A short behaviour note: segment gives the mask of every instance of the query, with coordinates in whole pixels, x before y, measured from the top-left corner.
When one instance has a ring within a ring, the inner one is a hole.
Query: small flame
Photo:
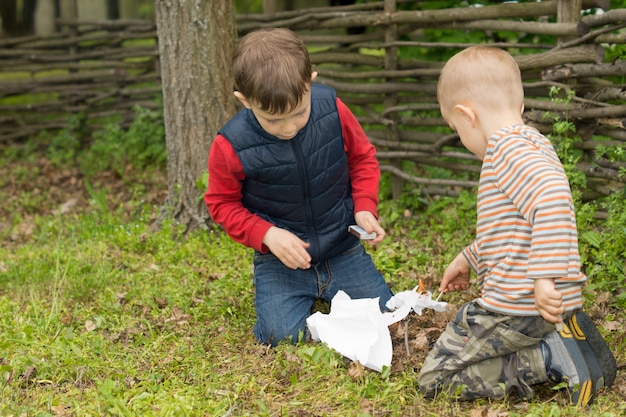
[[[416,291],[419,294],[424,294],[428,292],[428,290],[423,280],[423,279],[420,278],[418,282],[418,287]]]

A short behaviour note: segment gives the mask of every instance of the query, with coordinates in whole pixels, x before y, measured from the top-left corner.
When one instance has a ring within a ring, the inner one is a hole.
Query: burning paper
[[[412,309],[421,315],[423,308],[434,308],[444,312],[446,303],[434,302],[429,294],[419,294],[414,291],[404,291],[392,297],[386,304],[389,309],[394,311],[383,313],[379,310],[379,298],[351,299],[344,291],[339,291],[332,300],[330,314],[316,312],[307,319],[307,325],[313,339],[317,341],[321,341],[351,360],[360,362],[364,366],[372,370],[381,371],[384,366],[391,367],[392,353],[392,342],[388,326],[401,320],[409,314]],[[410,296],[409,292],[413,292],[416,297]]]
[[[417,292],[418,286],[412,290],[408,291],[404,291],[396,294],[386,303],[386,307],[391,310],[400,309],[400,308],[405,309],[408,307],[420,315],[425,308],[429,308],[439,312],[445,312],[447,307],[447,303],[438,301],[432,299],[432,293],[429,291],[421,292]]]

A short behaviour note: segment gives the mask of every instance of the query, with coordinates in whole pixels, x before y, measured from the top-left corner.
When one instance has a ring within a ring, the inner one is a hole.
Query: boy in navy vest
[[[306,320],[316,299],[330,301],[340,289],[353,298],[379,298],[381,311],[392,293],[358,238],[348,232],[348,227],[354,223],[377,236],[368,243],[380,243],[386,234],[377,219],[378,192],[380,173],[375,151],[355,117],[330,87],[311,83],[318,74],[313,71],[305,45],[292,31],[285,29],[265,29],[249,33],[240,42],[234,56],[233,65],[236,97],[244,106],[218,133],[211,147],[208,164],[209,184],[204,198],[212,219],[223,227],[233,240],[254,249],[254,271],[256,322],[254,332],[259,341],[274,346],[284,339],[295,343],[306,334]]]

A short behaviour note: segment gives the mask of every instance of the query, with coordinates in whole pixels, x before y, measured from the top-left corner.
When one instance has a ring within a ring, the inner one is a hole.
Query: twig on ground
[[[408,319],[409,318],[405,319],[405,326],[404,337],[405,347],[407,355],[411,355],[411,350],[409,345],[408,334]]]

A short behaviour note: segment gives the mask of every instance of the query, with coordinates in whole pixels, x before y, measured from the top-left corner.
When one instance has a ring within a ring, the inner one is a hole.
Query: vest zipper
[[[306,216],[306,224],[310,240],[310,249],[309,247],[310,254],[313,260],[319,259],[320,255],[319,250],[319,243],[315,226],[313,223],[313,216],[310,199],[310,194],[308,176],[305,161],[301,147],[298,139],[295,138],[290,141],[293,145],[294,149],[294,153],[298,162],[298,171],[301,181],[303,190],[304,200],[303,204],[304,204]],[[314,249],[314,253],[310,252]]]

